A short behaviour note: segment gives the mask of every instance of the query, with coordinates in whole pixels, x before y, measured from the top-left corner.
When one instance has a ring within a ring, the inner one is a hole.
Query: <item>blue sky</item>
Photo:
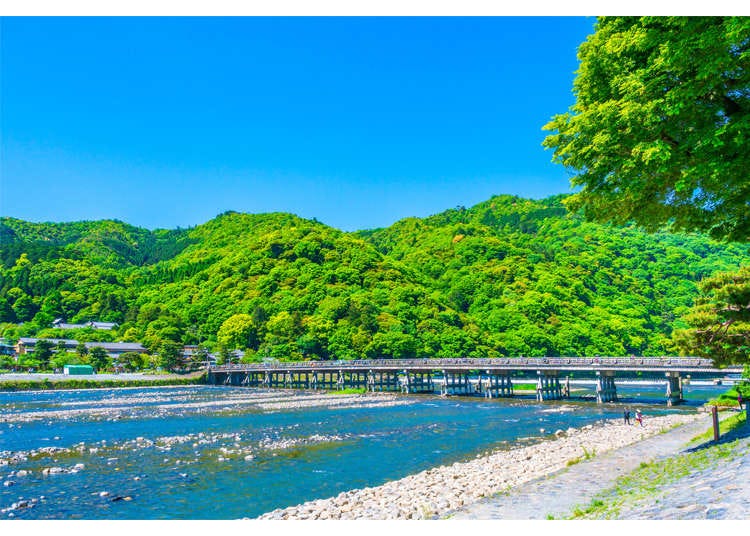
[[[551,153],[541,147],[544,123],[571,105],[577,46],[593,31],[593,17],[380,18],[213,18],[3,18],[0,22],[0,150],[0,214],[35,221],[69,221],[114,218],[151,229],[198,225],[226,210],[246,212],[290,212],[346,230],[382,227],[408,216],[425,216],[459,205],[471,206],[495,194],[508,193],[535,198],[570,191],[568,171],[551,162]]]

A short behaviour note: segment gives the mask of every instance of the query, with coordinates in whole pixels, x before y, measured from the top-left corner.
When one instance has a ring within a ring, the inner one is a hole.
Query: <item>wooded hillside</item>
[[[672,352],[670,336],[697,295],[697,282],[715,272],[735,269],[748,258],[748,246],[720,244],[699,235],[657,233],[651,236],[634,228],[587,223],[566,211],[560,195],[539,201],[499,195],[468,209],[460,207],[426,218],[408,218],[384,229],[346,233],[317,222],[282,213],[253,215],[229,212],[193,229],[148,231],[116,221],[36,224],[9,218],[0,218],[0,323],[4,337],[65,335],[48,327],[59,316],[70,322],[95,320],[119,322],[116,332],[73,333],[79,339],[137,340],[156,350],[163,341],[214,346],[220,341],[249,349],[248,357],[315,358],[495,356],[500,355],[661,355]]]

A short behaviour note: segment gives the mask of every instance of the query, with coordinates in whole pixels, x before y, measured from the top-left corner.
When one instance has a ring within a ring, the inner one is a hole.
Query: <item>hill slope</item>
[[[717,271],[735,268],[747,258],[748,247],[718,244],[698,235],[645,234],[634,228],[594,225],[566,212],[559,196],[537,201],[499,195],[468,209],[460,207],[424,219],[408,218],[384,229],[348,233],[288,214],[224,214],[194,229],[151,232],[114,221],[61,224],[33,224],[7,218],[0,219],[0,322],[26,322],[22,327],[12,326],[6,335],[52,333],[43,329],[59,315],[71,321],[97,319],[121,322],[117,339],[140,340],[154,348],[169,340],[184,343],[214,343],[222,323],[236,313],[251,315],[252,325],[244,335],[249,354],[285,358],[426,357],[516,355],[655,355],[669,352],[669,336],[696,295],[696,281]]]

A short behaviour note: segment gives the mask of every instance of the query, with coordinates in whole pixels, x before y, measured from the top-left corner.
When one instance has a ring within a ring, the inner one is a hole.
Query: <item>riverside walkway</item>
[[[503,519],[508,520],[561,519],[570,516],[576,507],[586,506],[592,498],[613,488],[617,479],[637,469],[642,462],[659,461],[688,451],[688,442],[711,427],[710,416],[706,413],[706,418],[679,427],[666,433],[657,435],[623,448],[605,453],[514,489],[508,493],[485,499],[455,511],[447,516],[452,519]],[[716,466],[704,469],[696,469],[677,481],[662,485],[656,493],[632,504],[623,505],[615,518],[648,520],[663,519],[677,520],[686,519],[748,519],[750,515],[750,489],[746,485],[750,476],[750,457],[743,454],[750,445],[750,431],[746,428],[721,438],[723,443],[739,439],[734,449],[739,455],[718,461]]]
[[[536,373],[536,396],[539,401],[563,399],[570,396],[569,375],[576,373],[588,374],[596,378],[596,401],[601,402],[617,401],[615,378],[618,373],[632,375],[639,373],[662,378],[665,384],[665,395],[668,405],[682,402],[682,381],[688,374],[721,376],[742,373],[742,368],[717,369],[709,359],[690,357],[557,357],[539,358],[380,359],[343,361],[319,361],[256,363],[216,366],[209,367],[208,380],[209,384],[255,387],[339,390],[350,388],[364,388],[370,391],[390,391],[406,393],[439,393],[443,395],[479,395],[489,398],[514,396],[512,375],[521,372]]]

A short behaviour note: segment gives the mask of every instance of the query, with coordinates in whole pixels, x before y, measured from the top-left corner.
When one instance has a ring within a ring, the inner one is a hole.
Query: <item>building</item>
[[[10,344],[8,340],[4,338],[0,338],[0,355],[14,355],[15,351],[14,345]]]
[[[85,345],[89,351],[95,347],[102,347],[113,360],[117,359],[123,354],[129,352],[146,353],[147,349],[143,347],[140,343],[126,342],[86,342]],[[20,338],[16,345],[16,353],[18,356],[33,352],[36,344],[40,339],[36,338]],[[54,348],[64,347],[66,351],[75,351],[79,343],[77,340],[67,339],[44,339],[52,343]]]
[[[184,345],[182,349],[182,358],[185,363],[189,363],[193,360],[195,355],[199,352],[199,345]],[[207,355],[201,359],[201,364],[206,364],[207,361],[212,365],[216,363],[216,355],[207,352]]]
[[[105,330],[111,330],[117,327],[118,323],[91,321],[81,324],[75,324],[65,323],[62,318],[57,318],[52,323],[52,328],[59,329],[85,329],[87,328]]]
[[[36,344],[40,339],[36,338],[32,338],[20,337],[17,342],[15,348],[16,355],[19,356],[33,352]],[[44,339],[50,342],[55,349],[63,345],[66,351],[75,351],[78,344],[78,341],[70,339]]]

